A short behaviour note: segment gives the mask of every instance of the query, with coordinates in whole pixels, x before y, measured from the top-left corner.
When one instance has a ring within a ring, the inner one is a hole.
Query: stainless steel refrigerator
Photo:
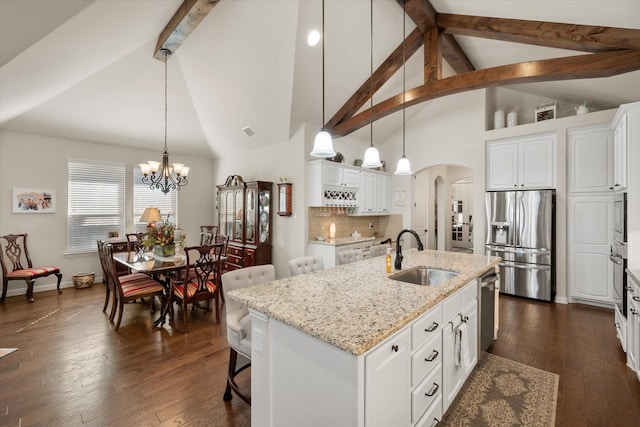
[[[533,190],[531,191],[503,191],[486,193],[486,208],[487,228],[486,255],[502,257],[500,267],[502,293],[548,301],[552,301],[555,297],[554,239],[555,235],[555,190]]]

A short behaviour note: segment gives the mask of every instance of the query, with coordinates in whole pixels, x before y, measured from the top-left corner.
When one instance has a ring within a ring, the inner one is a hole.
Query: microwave
[[[613,219],[614,231],[614,240],[625,243],[627,240],[627,231],[626,229],[627,219],[626,215],[627,211],[627,193],[619,193],[614,196],[614,215]]]

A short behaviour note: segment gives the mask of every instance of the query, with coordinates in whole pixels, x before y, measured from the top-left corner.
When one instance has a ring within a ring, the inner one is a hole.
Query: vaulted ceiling
[[[164,128],[163,65],[153,57],[160,34],[181,4],[183,0],[0,0],[0,129],[161,150]],[[522,0],[518,1],[448,0],[408,0],[406,32],[414,47],[406,65],[406,100],[413,113],[431,99],[454,92],[458,86],[467,89],[494,86],[501,80],[511,89],[566,103],[588,101],[599,110],[640,99],[639,42],[638,31],[611,31],[600,27],[640,30],[640,1]],[[226,150],[283,142],[304,122],[322,124],[322,71],[321,47],[306,45],[307,32],[321,25],[321,0],[221,0],[189,35],[168,61],[169,99],[168,145],[171,152],[216,157]],[[382,141],[398,128],[400,121],[391,119],[402,107],[401,43],[404,38],[402,0],[373,0],[373,48],[371,52],[370,2],[366,0],[325,0],[325,117],[334,131],[368,141],[370,66],[373,57],[374,75],[374,107],[376,139]],[[551,70],[562,80],[542,82],[540,76]],[[516,20],[552,22],[577,25],[528,24]],[[241,129],[248,126],[257,134],[249,138]],[[526,61],[526,66],[505,66]]]

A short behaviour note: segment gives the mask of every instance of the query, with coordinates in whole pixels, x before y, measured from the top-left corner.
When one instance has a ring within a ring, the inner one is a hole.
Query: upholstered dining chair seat
[[[128,298],[134,298],[138,296],[147,296],[151,293],[158,292],[162,292],[163,288],[160,283],[148,277],[146,279],[133,281],[122,285],[122,291],[123,297]]]
[[[60,271],[60,268],[56,266],[46,266],[37,268],[17,270],[7,273],[6,278],[29,278],[38,277],[44,275],[53,274]]]
[[[195,294],[198,289],[198,284],[192,281],[187,284],[187,298],[191,298]],[[174,287],[174,294],[180,299],[184,298],[184,284],[181,284]],[[217,287],[213,281],[209,280],[204,283],[208,291],[213,294],[216,290]]]

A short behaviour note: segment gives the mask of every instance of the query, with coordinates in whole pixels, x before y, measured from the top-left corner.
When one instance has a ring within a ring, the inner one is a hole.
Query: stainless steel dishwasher
[[[479,348],[479,352],[486,351],[491,344],[494,338],[495,295],[496,287],[499,286],[499,275],[495,270],[491,270],[478,278],[478,282],[479,290],[478,295],[480,296],[479,305],[480,333]]]

